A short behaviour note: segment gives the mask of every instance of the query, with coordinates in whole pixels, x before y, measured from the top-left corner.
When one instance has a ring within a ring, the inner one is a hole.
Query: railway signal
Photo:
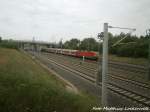
[[[104,36],[104,32],[100,32],[102,33],[98,33],[97,37],[99,38],[97,39],[103,40]]]
[[[102,72],[101,74],[102,69],[101,64],[101,60],[100,59],[102,58],[98,58],[98,64],[101,66],[98,66],[98,69],[95,75],[95,79],[96,77],[95,81],[96,87],[98,85],[101,80]],[[102,33],[98,33],[97,37],[99,40],[98,49],[98,53],[100,56],[100,41],[103,40],[104,36],[104,32],[100,32]]]

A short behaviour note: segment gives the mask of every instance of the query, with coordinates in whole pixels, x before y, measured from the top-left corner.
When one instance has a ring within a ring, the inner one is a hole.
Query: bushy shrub
[[[146,43],[133,43],[135,44],[131,43],[133,44],[128,44],[120,45],[116,50],[115,48],[116,52],[115,53],[119,56],[132,57],[136,58],[140,57],[144,57],[144,58],[148,57],[148,44]]]
[[[7,48],[18,49],[18,44],[16,42],[8,41],[5,40],[0,43],[0,47]]]

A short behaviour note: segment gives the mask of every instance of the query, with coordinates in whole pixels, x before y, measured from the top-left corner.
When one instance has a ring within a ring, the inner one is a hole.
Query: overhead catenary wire
[[[112,47],[116,46],[117,45],[128,36],[135,31],[137,30],[134,28],[127,28],[117,27],[109,26],[109,28],[113,28],[122,29],[130,30],[130,32],[128,33],[121,39],[112,45]]]

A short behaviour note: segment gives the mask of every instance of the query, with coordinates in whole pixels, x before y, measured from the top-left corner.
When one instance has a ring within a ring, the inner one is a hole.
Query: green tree
[[[98,51],[98,42],[93,38],[85,38],[82,42],[81,40],[80,48],[81,50],[94,51]]]
[[[2,41],[2,37],[0,37],[0,44]]]
[[[71,39],[70,41],[66,41],[64,44],[64,48],[69,49],[79,49],[80,42],[81,41],[75,38]]]

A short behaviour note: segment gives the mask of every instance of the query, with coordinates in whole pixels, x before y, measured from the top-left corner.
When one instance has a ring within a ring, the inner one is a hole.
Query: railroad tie
[[[126,93],[125,94],[125,95],[130,96],[133,94],[129,92],[128,92]]]
[[[141,102],[145,101],[144,102],[147,100],[144,98],[143,98],[138,101],[143,101]]]
[[[116,88],[116,91],[121,92],[123,90]]]
[[[138,99],[137,100],[141,99],[141,96],[135,96],[134,99]]]
[[[136,94],[132,94],[128,96],[133,97],[136,96],[134,95]]]
[[[149,104],[150,104],[150,101],[148,101],[144,103]]]
[[[124,91],[121,91],[119,92],[124,94],[128,92],[126,91],[122,90]]]

